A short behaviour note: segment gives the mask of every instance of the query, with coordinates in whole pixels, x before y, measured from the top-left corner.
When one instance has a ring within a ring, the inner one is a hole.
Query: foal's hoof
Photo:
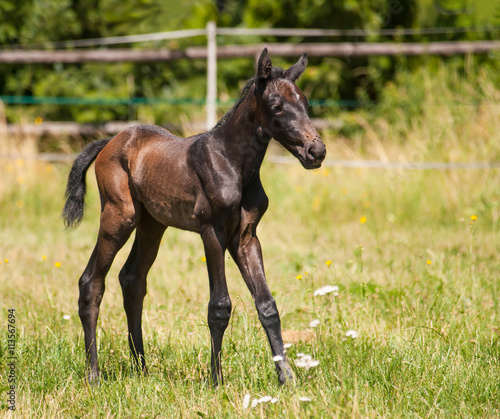
[[[141,367],[140,367],[136,365],[132,368],[132,372],[142,377],[147,377],[149,374],[148,368],[144,365]]]
[[[90,387],[98,387],[100,384],[100,373],[90,372],[89,373],[87,379],[87,381]]]
[[[280,385],[282,385],[286,383],[293,383],[295,382],[295,378],[293,373],[289,365],[287,364],[286,364],[282,366],[281,367],[278,378]]]
[[[222,374],[220,375],[215,374],[211,374],[210,378],[207,381],[207,383],[211,388],[216,389],[220,387],[224,384],[224,380]]]

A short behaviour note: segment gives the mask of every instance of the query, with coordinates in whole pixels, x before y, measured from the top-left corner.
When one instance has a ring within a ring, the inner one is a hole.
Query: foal
[[[221,350],[223,335],[230,319],[231,305],[226,282],[224,256],[227,249],[235,261],[253,297],[260,320],[266,332],[273,356],[280,356],[275,362],[280,384],[295,378],[284,353],[279,314],[266,282],[261,249],[256,233],[257,226],[268,206],[268,200],[261,183],[259,171],[269,142],[273,137],[297,158],[307,170],[320,167],[326,153],[326,148],[307,115],[308,100],[293,82],[304,72],[307,62],[306,53],[287,71],[274,67],[265,48],[259,58],[256,76],[248,82],[240,99],[210,132],[187,138],[180,138],[157,126],[140,126],[126,129],[113,138],[93,142],[76,158],[69,175],[63,217],[67,226],[76,226],[83,217],[86,172],[93,161],[101,200],[100,227],[96,245],[86,268],[79,281],[79,315],[84,329],[86,354],[90,382],[99,381],[96,341],[96,324],[105,287],[105,278],[116,254],[136,228],[136,235],[130,254],[119,275],[129,330],[129,345],[137,365],[146,373],[141,322],[147,274],[155,259],[165,229],[170,226],[199,233],[203,242],[209,278],[210,296],[208,307],[208,323],[211,336],[211,379],[214,384],[222,383]]]

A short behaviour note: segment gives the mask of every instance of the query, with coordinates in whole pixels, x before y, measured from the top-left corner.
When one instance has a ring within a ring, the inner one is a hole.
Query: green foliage
[[[123,2],[114,0],[72,1],[15,1],[3,0],[0,9],[1,23],[0,40],[3,44],[40,44],[47,42],[162,31],[176,29],[182,24],[194,2],[153,2],[149,0],[138,0]],[[120,97],[137,96],[156,97],[159,91],[163,97],[204,97],[204,92],[197,87],[203,74],[198,63],[174,62],[167,66],[122,64],[47,65],[1,66],[0,93],[4,95],[20,95],[86,97]],[[45,105],[31,109],[30,114],[49,120],[70,120],[78,122],[92,122],[134,119],[137,115],[137,109],[132,111],[125,106],[113,107],[63,106]],[[177,122],[187,110],[170,106],[147,112],[148,118],[161,123],[165,114],[170,114],[170,122]],[[13,122],[25,117],[25,108],[17,106],[6,108],[7,118]],[[177,86],[185,81],[181,88],[172,90],[172,86]]]
[[[355,1],[290,0],[284,1],[193,0],[173,1],[131,0],[126,2],[115,0],[0,0],[0,43],[4,45],[22,45],[35,47],[46,42],[205,27],[208,21],[213,20],[220,26],[360,29],[403,28],[433,26],[461,26],[495,22],[494,12],[489,20],[483,19],[494,6],[479,2],[465,13],[456,13],[462,2],[448,1],[439,3],[441,9],[426,1],[395,0]],[[0,95],[22,95],[82,97],[138,97],[201,100],[205,97],[206,64],[201,61],[179,61],[164,64],[152,64],[12,65],[1,65]],[[458,65],[465,73],[465,63],[455,58],[397,57],[364,57],[326,58],[310,57],[308,70],[299,83],[311,100],[359,100],[364,106],[387,96],[385,92],[405,81],[409,74],[426,69],[433,72],[441,65]],[[6,110],[7,121],[31,120],[38,116],[48,120],[69,120],[79,122],[137,119],[161,124],[165,121],[177,123],[198,118],[202,110],[201,106],[187,105],[142,106],[138,107],[110,106],[106,107],[38,105],[34,106],[9,106]],[[218,67],[219,99],[225,103],[237,97],[242,82],[254,74],[254,62],[250,59],[221,60]],[[419,41],[471,39],[496,39],[497,33],[472,32],[452,35],[426,35],[414,37],[371,35],[337,39],[341,41]],[[249,36],[245,37],[218,37],[219,44],[269,42],[335,42],[337,38],[286,38]],[[204,37],[172,41],[154,42],[133,46],[139,48],[184,48],[191,45],[206,45]],[[470,63],[483,66],[495,66],[495,55],[480,55],[466,59]],[[310,110],[313,117],[330,117],[337,115],[339,109],[317,106]],[[293,60],[275,57],[275,64],[289,66]],[[423,95],[416,92],[415,99],[423,100]]]
[[[372,1],[363,1],[345,0],[338,2],[326,2],[322,0],[288,0],[284,2],[249,0],[244,16],[245,23],[252,27],[268,26],[273,27],[303,27],[348,29],[355,28],[380,28],[381,14],[388,5],[384,0]]]

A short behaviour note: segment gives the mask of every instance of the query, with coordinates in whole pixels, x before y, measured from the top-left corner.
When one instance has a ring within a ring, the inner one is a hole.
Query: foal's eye
[[[283,111],[281,110],[283,110],[281,105],[276,104],[271,106],[271,111],[273,114],[277,114],[281,112]]]

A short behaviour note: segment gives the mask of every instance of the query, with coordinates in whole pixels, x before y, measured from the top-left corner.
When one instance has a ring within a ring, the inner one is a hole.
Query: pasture
[[[207,385],[210,366],[209,332],[206,319],[209,291],[201,238],[193,234],[171,229],[166,231],[157,261],[150,272],[143,321],[146,355],[150,373],[146,378],[132,371],[121,293],[117,276],[132,243],[119,253],[108,276],[98,326],[98,353],[104,377],[100,386],[92,389],[85,384],[83,335],[77,312],[78,280],[95,243],[100,206],[92,168],[89,172],[86,216],[78,229],[65,231],[60,216],[69,164],[39,162],[23,158],[0,161],[0,306],[3,331],[0,344],[2,411],[7,410],[7,309],[16,309],[16,417],[405,417],[494,417],[500,415],[500,332],[499,291],[500,251],[499,228],[500,206],[500,170],[389,170],[328,167],[306,172],[299,164],[283,165],[265,161],[261,173],[271,206],[259,226],[268,281],[281,313],[285,343],[292,344],[287,351],[298,383],[279,388],[268,344],[249,294],[234,263],[228,262],[228,284],[234,310],[223,344],[224,385],[216,390]],[[363,153],[355,146],[326,135],[327,159],[369,157],[397,160],[404,156],[426,160],[479,160],[499,156],[494,134],[482,133],[493,142],[460,142],[460,136],[477,132],[461,127],[450,130],[447,145],[377,141],[376,129],[367,131],[368,146]],[[309,369],[294,364],[302,353],[319,362]],[[338,285],[338,294],[314,295],[314,291],[326,285]],[[426,138],[427,126],[422,126],[414,138]],[[446,125],[447,120],[436,115],[436,124]],[[284,153],[282,149],[271,147],[269,154]],[[243,400],[248,393],[251,401],[245,409]],[[345,336],[349,330],[357,331],[357,337]]]

